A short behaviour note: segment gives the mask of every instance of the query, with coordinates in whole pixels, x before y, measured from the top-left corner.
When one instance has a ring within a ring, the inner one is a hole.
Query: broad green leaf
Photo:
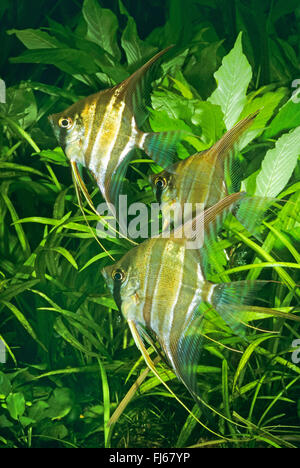
[[[49,150],[43,150],[39,153],[33,153],[38,155],[43,161],[51,162],[51,163],[68,167],[69,163],[66,157],[61,148],[56,148],[52,150],[48,149]]]
[[[54,324],[54,328],[57,333],[65,340],[75,348],[88,355],[89,356],[96,356],[98,355],[94,352],[90,351],[87,347],[83,346],[70,332],[64,324],[61,318],[57,318]]]
[[[11,393],[7,396],[6,400],[7,408],[11,417],[16,420],[18,420],[20,416],[22,416],[25,410],[25,399],[23,393],[18,392],[16,393]]]
[[[284,130],[289,130],[296,127],[300,125],[300,101],[299,97],[293,97],[287,101],[280,109],[265,132],[263,136],[267,139],[267,138],[271,138],[276,135],[280,132]]]
[[[127,62],[129,66],[133,64],[140,63],[141,59],[148,58],[156,53],[157,49],[141,40],[138,35],[136,24],[132,16],[131,17],[120,0],[119,0],[119,4],[120,10],[122,14],[127,16],[127,24],[122,34],[121,39],[121,44],[126,54]]]
[[[265,92],[260,96],[252,98],[253,97],[248,95],[248,101],[244,108],[242,113],[239,118],[239,121],[246,117],[250,114],[260,109],[260,111],[249,129],[241,137],[238,146],[240,151],[245,147],[255,138],[262,134],[267,124],[273,115],[274,111],[285,96],[287,91],[285,88],[280,88],[273,92]]]
[[[6,397],[11,391],[11,384],[9,379],[5,373],[1,372],[0,373],[0,398]]]
[[[87,25],[87,38],[94,42],[119,60],[121,55],[117,42],[118,19],[111,10],[102,8],[97,0],[85,0],[83,4],[82,13]]]
[[[173,77],[170,77],[173,82],[175,83],[175,87],[179,90],[183,97],[187,99],[193,99],[193,94],[186,80],[185,81],[181,72],[180,77],[181,78],[180,80]]]
[[[50,49],[34,50],[28,50],[21,54],[20,56],[11,58],[10,61],[13,63],[39,63],[52,65],[69,74],[92,74],[97,73],[99,69],[88,53],[80,50],[69,48],[61,48],[57,49],[49,48]]]
[[[186,98],[169,90],[163,89],[164,90],[158,89],[153,92],[151,98],[152,105],[155,110],[159,111],[166,110],[168,114],[171,118],[183,120],[183,121],[187,122],[191,120],[194,114],[197,101],[192,99],[187,100]]]
[[[291,177],[297,163],[300,152],[300,127],[299,127],[281,136],[277,141],[274,148],[268,151],[262,163],[261,169],[256,179],[256,190],[255,195],[271,197],[276,197],[285,187]]]
[[[243,109],[246,102],[246,92],[252,76],[252,72],[251,67],[247,59],[242,50],[242,33],[239,33],[233,49],[223,58],[221,66],[214,75],[217,83],[217,87],[208,100],[212,103],[220,106],[224,115],[224,120],[227,130],[233,127],[233,126],[237,121]]]
[[[55,37],[51,36],[47,33],[38,29],[26,29],[22,30],[12,29],[6,32],[9,34],[15,34],[20,41],[24,44],[27,49],[43,49],[64,47],[65,45],[58,41]]]
[[[225,128],[223,120],[223,114],[220,106],[212,103],[208,101],[197,101],[195,106],[195,110],[191,120],[194,126],[198,126],[202,133],[201,138],[205,144],[207,148],[214,144],[221,137],[225,131]]]
[[[60,388],[56,388],[53,393],[50,397],[47,403],[50,407],[44,409],[44,415],[45,415],[53,420],[62,418],[66,416],[71,410],[74,403],[74,395],[71,389],[65,387]]]
[[[4,116],[13,119],[15,122],[17,124],[23,128],[26,128],[35,122],[37,118],[37,107],[35,98],[34,94],[32,90],[28,88],[16,88],[12,87],[7,89],[6,96],[6,104],[0,104],[0,113]]]

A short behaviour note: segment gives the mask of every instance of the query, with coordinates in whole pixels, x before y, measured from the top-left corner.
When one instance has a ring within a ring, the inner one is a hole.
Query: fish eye
[[[167,180],[163,177],[157,177],[154,182],[155,185],[157,189],[162,190],[166,187],[167,183]]]
[[[118,269],[116,270],[114,270],[112,274],[112,279],[117,282],[123,282],[125,278],[125,274],[122,270]]]
[[[70,129],[73,124],[73,120],[69,117],[63,117],[61,118],[60,118],[58,123],[60,127],[66,129]]]

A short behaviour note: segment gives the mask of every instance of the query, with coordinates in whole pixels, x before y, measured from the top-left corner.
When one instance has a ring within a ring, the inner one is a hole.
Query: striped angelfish
[[[77,163],[89,169],[95,178],[103,196],[106,201],[118,207],[118,197],[122,180],[128,166],[133,149],[141,148],[156,162],[162,167],[167,167],[173,161],[173,154],[177,143],[181,136],[181,132],[170,132],[152,133],[142,132],[138,127],[146,120],[146,109],[144,105],[146,84],[149,80],[148,72],[155,62],[173,46],[170,46],[157,54],[133,74],[118,85],[89,96],[75,103],[62,112],[48,116],[58,141],[71,163],[75,179],[86,195],[86,190],[77,168]]]
[[[244,335],[249,311],[276,314],[288,315],[267,308],[248,305],[254,292],[261,288],[265,281],[242,281],[218,284],[207,281],[203,273],[202,262],[205,249],[206,236],[212,237],[226,214],[245,199],[246,195],[240,192],[228,196],[200,215],[204,218],[204,223],[199,225],[204,227],[204,248],[194,250],[187,248],[188,231],[185,237],[178,238],[174,230],[169,238],[157,237],[148,239],[128,252],[116,264],[103,268],[102,273],[119,309],[128,323],[136,344],[142,353],[149,367],[159,376],[143,342],[158,345],[166,361],[193,396],[197,399],[196,369],[203,338],[202,328],[204,315],[199,313],[198,306],[204,301],[216,310],[236,334]],[[193,219],[187,223],[194,223]]]
[[[214,144],[211,148],[202,152],[194,154],[183,160],[176,163],[160,173],[151,175],[150,180],[152,186],[155,192],[157,200],[161,205],[161,210],[163,215],[164,223],[163,229],[166,229],[170,223],[174,222],[175,225],[182,220],[176,220],[176,213],[181,214],[179,209],[177,212],[174,207],[177,203],[182,209],[190,202],[193,216],[196,203],[202,203],[205,209],[211,207],[228,194],[228,190],[226,174],[229,174],[230,168],[234,170],[234,148],[241,136],[251,125],[259,112],[255,112],[239,122],[231,129],[224,134],[221,139]],[[233,177],[237,174],[232,173]],[[237,181],[233,181],[233,186],[236,182]]]

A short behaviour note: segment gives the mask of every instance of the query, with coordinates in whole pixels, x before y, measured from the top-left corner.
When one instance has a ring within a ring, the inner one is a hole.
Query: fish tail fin
[[[287,313],[270,308],[251,305],[258,298],[258,294],[261,289],[273,281],[247,280],[234,282],[215,284],[211,284],[208,294],[207,302],[211,304],[231,329],[237,334],[241,336],[245,336],[247,327],[249,327],[248,322],[259,318],[266,318],[266,316],[272,316],[291,319],[291,320],[300,321],[300,317],[290,313]]]
[[[147,154],[152,159],[163,168],[166,168],[175,162],[175,154],[177,145],[182,138],[184,132],[180,131],[171,131],[167,132],[156,132],[144,133],[141,139],[140,148],[144,150]]]

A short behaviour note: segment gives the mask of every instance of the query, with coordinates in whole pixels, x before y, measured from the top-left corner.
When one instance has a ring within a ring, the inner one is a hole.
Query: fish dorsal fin
[[[275,200],[267,197],[250,196],[245,192],[238,192],[229,195],[220,200],[219,202],[196,215],[182,225],[173,230],[171,234],[174,238],[185,237],[187,248],[192,249],[197,249],[201,248],[200,256],[202,266],[206,275],[212,273],[212,264],[215,263],[208,260],[212,258],[216,259],[223,251],[222,245],[218,241],[217,235],[222,227],[227,216],[230,215],[229,221],[226,220],[226,229],[232,229],[231,221],[235,224],[235,219],[230,213],[234,214],[241,224],[255,237],[260,238],[260,229],[264,215]]]
[[[240,138],[245,132],[252,124],[259,113],[259,109],[255,112],[250,114],[245,118],[240,121],[223,135],[208,151],[203,157],[207,157],[208,153],[210,153],[219,159],[224,159],[231,154],[235,147],[238,143]]]
[[[240,138],[251,125],[258,114],[258,110],[239,122],[211,147],[203,152],[196,153],[185,159],[177,162],[167,167],[161,163],[162,167],[166,167],[165,171],[154,175],[153,177],[164,177],[164,174],[172,181],[171,186],[169,203],[171,203],[174,196],[181,205],[187,202],[196,203],[204,203],[206,207],[210,207],[228,194],[240,191],[240,185],[242,178],[241,164],[237,155],[237,145]]]
[[[186,221],[184,224],[177,227],[172,231],[171,236],[173,238],[179,238],[183,236],[187,241],[196,242],[194,248],[202,247],[203,244],[206,243],[208,238],[215,238],[225,218],[242,199],[246,196],[246,192],[239,192],[227,196],[211,207],[197,214],[192,218]]]
[[[119,89],[119,94],[121,98],[123,97],[135,116],[136,121],[139,128],[143,125],[148,116],[148,112],[146,106],[150,104],[150,86],[151,82],[150,75],[148,72],[158,60],[162,56],[171,49],[175,45],[171,45],[159,52],[149,60],[129,77],[114,88]]]

